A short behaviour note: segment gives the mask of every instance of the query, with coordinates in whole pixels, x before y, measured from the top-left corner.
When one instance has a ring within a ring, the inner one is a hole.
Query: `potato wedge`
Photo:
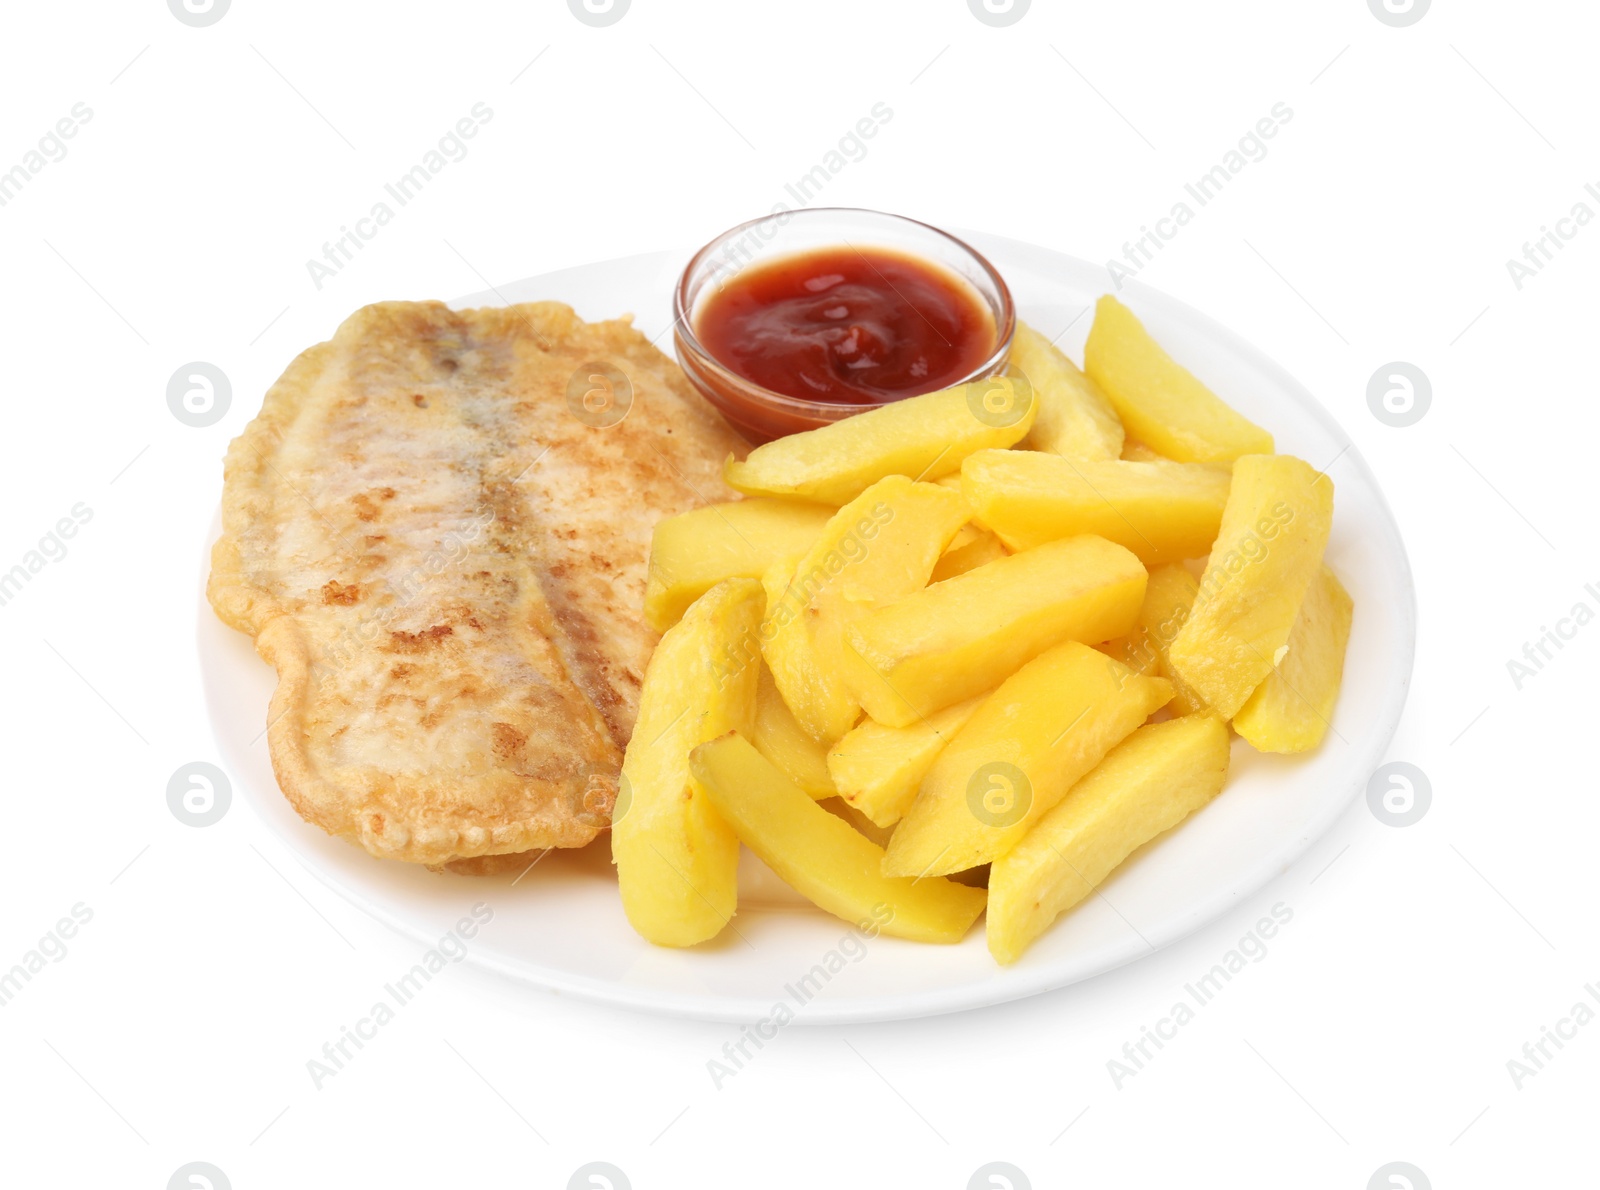
[[[889,728],[868,718],[841,738],[827,754],[827,768],[842,799],[882,828],[894,825],[912,805],[921,781],[943,749],[977,709],[983,695],[943,709],[907,727]]]
[[[644,605],[645,619],[656,632],[664,632],[677,622],[689,605],[722,579],[738,577],[760,579],[776,559],[803,554],[821,532],[834,510],[825,505],[789,500],[751,499],[708,506],[658,521],[653,533]]]
[[[830,745],[854,725],[861,707],[847,677],[844,633],[853,622],[876,607],[922,587],[947,546],[970,514],[959,493],[897,475],[883,478],[838,511],[797,566],[783,594],[769,605],[762,628],[764,649],[779,691],[801,725],[816,739]]]
[[[994,561],[908,596],[865,617],[849,631],[847,639],[861,662],[850,673],[861,703],[873,719],[890,727],[905,727],[945,707],[991,689],[1045,649],[1066,640],[1097,642],[1123,635],[1134,626],[1144,595],[1146,572],[1136,557],[1124,548],[1098,537],[1084,536],[1054,542]]]
[[[1037,452],[991,450],[970,455],[962,467],[963,494],[978,524],[993,531],[1011,551],[1030,549],[1047,541],[1093,533],[1130,549],[1147,567],[1208,554],[1216,537],[1230,486],[1230,470],[1222,465],[1110,460],[1074,460]]]
[[[833,687],[830,673],[818,654],[813,634],[804,628],[803,611],[810,599],[794,582],[799,558],[778,560],[763,576],[765,611],[758,635],[762,656],[786,705],[791,696],[782,694],[785,688],[794,692],[792,698],[822,705]],[[847,700],[835,713],[842,720],[851,714]]]
[[[1114,406],[1128,434],[1169,459],[1185,462],[1226,462],[1248,454],[1268,454],[1274,449],[1272,436],[1227,405],[1156,343],[1133,313],[1114,296],[1100,297],[1085,349],[1085,372],[1096,382]]]
[[[724,472],[728,485],[748,495],[798,498],[843,505],[886,476],[895,475],[930,481],[957,470],[966,456],[980,449],[1009,446],[1024,438],[1033,425],[1037,407],[1030,394],[1004,378],[994,378],[886,404],[835,423],[758,446],[741,462],[730,458]]]
[[[738,839],[691,777],[687,755],[696,744],[733,729],[748,730],[753,716],[758,675],[756,636],[763,606],[761,584],[749,579],[731,579],[718,584],[696,601],[661,640],[647,666],[635,729],[625,754],[620,791],[610,836],[624,911],[638,933],[659,946],[690,946],[714,937],[734,914],[737,902]]]
[[[1232,721],[1236,731],[1259,751],[1285,753],[1315,750],[1328,730],[1341,685],[1344,660],[1353,617],[1353,601],[1333,572],[1324,564],[1309,587],[1288,640],[1288,653],[1251,695]]]
[[[986,893],[948,881],[897,879],[882,874],[883,849],[807,796],[736,732],[694,748],[689,761],[692,773],[739,838],[781,878],[821,908],[851,923],[876,922],[881,933],[924,942],[955,943],[966,934],[985,904]]]
[[[1015,328],[1006,374],[1029,380],[1039,409],[1033,427],[1020,446],[1071,458],[1092,459],[1118,459],[1124,443],[1124,429],[1113,407],[1099,388],[1044,336],[1019,320]]]
[[[959,531],[937,563],[929,579],[930,584],[952,578],[1007,555],[1007,550],[998,537],[987,530],[968,524]]]
[[[813,798],[818,800],[838,796],[827,762],[827,750],[803,728],[783,700],[769,669],[763,664],[760,674],[750,741],[765,757]]]
[[[1303,461],[1290,456],[1248,455],[1235,462],[1230,495],[1218,537],[1207,563],[1193,608],[1168,653],[1171,670],[1220,716],[1231,719],[1282,658],[1303,599],[1320,566],[1332,522],[1333,482]]]
[[[1143,726],[1117,745],[1052,808],[1015,847],[992,863],[986,929],[990,953],[1002,964],[1012,964],[1061,914],[1083,900],[1137,848],[1176,825],[1214,798],[1223,787],[1229,763],[1229,738],[1226,726],[1213,716],[1194,716]]]
[[[896,876],[943,875],[993,861],[1011,849],[1106,753],[1172,697],[1167,681],[1138,675],[1087,645],[1069,641],[1041,654],[1005,681],[980,707],[937,758],[910,810],[897,826],[886,853],[884,872]]]

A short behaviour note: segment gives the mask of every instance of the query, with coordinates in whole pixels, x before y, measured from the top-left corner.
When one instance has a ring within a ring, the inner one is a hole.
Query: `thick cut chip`
[[[830,707],[829,696],[833,695],[830,713],[841,722],[850,717],[853,699],[835,696],[835,679],[820,659],[813,634],[805,628],[803,614],[809,599],[794,581],[798,559],[783,559],[774,563],[763,577],[765,612],[759,634],[762,656],[786,706],[791,706],[790,698],[814,707]],[[785,687],[792,693],[782,694]]]
[[[955,943],[966,934],[985,904],[985,892],[941,879],[898,879],[882,874],[884,850],[810,798],[735,732],[695,748],[690,761],[694,774],[740,839],[787,883],[824,910],[867,930],[924,942]]]
[[[1020,446],[1067,457],[1086,459],[1117,459],[1123,447],[1124,429],[1113,407],[1102,392],[1069,358],[1033,328],[1019,321],[1015,328],[1008,366],[1008,375],[1028,379],[1039,408],[1033,427]]]
[[[1012,963],[1063,913],[1083,900],[1138,847],[1177,825],[1216,796],[1223,787],[1229,763],[1229,738],[1225,724],[1210,716],[1194,716],[1141,727],[1111,751],[1014,847],[991,867],[986,931],[989,950],[1000,963]]]
[[[718,585],[697,600],[661,641],[649,663],[641,696],[638,724],[627,749],[611,840],[623,906],[631,924],[647,940],[663,946],[689,946],[716,936],[737,910],[737,838],[692,778],[687,757],[694,746],[730,730],[750,731],[754,717],[759,664],[756,636],[763,605],[761,585],[753,580],[732,578]]]
[[[979,524],[995,532],[1010,550],[1024,550],[1060,538],[1093,533],[1126,547],[1148,566],[1206,556],[1217,534],[1230,485],[1229,468],[1215,464],[1076,460],[1035,452],[994,450],[971,455],[962,467],[963,494]]]
[[[1157,344],[1133,313],[1113,296],[1105,295],[1097,303],[1095,318],[1085,348],[1085,370],[1112,402],[1129,435],[1167,458],[1185,462],[1226,462],[1247,454],[1271,453],[1274,447],[1271,435],[1232,409]]]
[[[815,799],[831,798],[838,794],[828,767],[827,750],[802,727],[784,702],[767,667],[763,665],[759,680],[755,716],[750,739],[758,751]]]
[[[757,498],[712,505],[658,521],[653,531],[644,606],[646,619],[655,630],[662,633],[675,624],[689,604],[721,580],[737,577],[760,579],[775,561],[805,553],[833,513],[832,507],[808,502]]]
[[[1290,456],[1253,455],[1238,459],[1221,529],[1201,580],[1195,602],[1167,657],[1173,672],[1220,717],[1231,718],[1282,659],[1305,593],[1318,571],[1331,526],[1334,484],[1303,461]]]
[[[897,401],[810,431],[782,438],[753,449],[744,461],[729,460],[724,472],[728,485],[748,495],[798,498],[839,505],[846,503],[886,476],[895,475],[930,481],[958,470],[963,460],[976,450],[1011,446],[1023,438],[1033,426],[1036,408],[1029,392],[1005,378],[994,378]]]
[[[867,719],[841,738],[827,754],[827,768],[841,797],[880,827],[893,826],[910,807],[923,778],[946,745],[973,714],[982,700],[982,696],[945,708],[907,727],[892,728]]]
[[[937,486],[890,475],[837,511],[770,606],[762,629],[764,649],[778,689],[798,721],[815,739],[830,745],[854,725],[860,714],[860,703],[847,677],[855,658],[846,656],[845,633],[854,622],[875,608],[923,587],[945,549],[970,513],[959,493]]]
[[[1135,556],[1122,547],[1097,537],[1087,536],[1054,542],[992,562],[914,593],[862,619],[848,635],[859,662],[851,672],[861,703],[872,718],[887,726],[906,727],[943,708],[992,688],[1045,649],[1066,640],[1098,642],[1125,634],[1133,627],[1144,596],[1146,571]]]
[[[899,876],[940,875],[972,868],[1005,854],[1111,749],[1172,697],[1166,680],[1138,675],[1087,645],[1069,641],[1040,655],[1002,684],[978,709],[936,760],[911,808],[898,825],[886,853],[884,873]]]
[[[1329,727],[1340,688],[1345,655],[1353,617],[1353,601],[1332,571],[1325,564],[1309,587],[1288,642],[1288,652],[1234,717],[1234,729],[1260,751],[1287,753],[1308,751],[1318,747]]]

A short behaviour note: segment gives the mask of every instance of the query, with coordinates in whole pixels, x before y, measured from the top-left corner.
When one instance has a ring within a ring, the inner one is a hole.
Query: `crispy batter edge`
[[[667,361],[632,324],[631,317],[585,325],[568,305],[554,302],[525,303],[511,307],[451,312],[443,302],[385,302],[361,308],[343,322],[332,339],[301,352],[269,390],[257,416],[229,446],[224,465],[223,532],[213,547],[206,594],[216,614],[228,625],[254,638],[258,654],[274,668],[278,681],[269,706],[268,750],[279,787],[303,819],[376,855],[477,875],[506,870],[506,863],[490,860],[553,847],[579,847],[595,839],[603,824],[564,817],[559,821],[484,822],[478,819],[429,831],[427,840],[375,813],[363,814],[355,799],[345,798],[307,756],[301,725],[310,703],[309,650],[292,616],[265,590],[250,583],[244,572],[239,537],[271,505],[261,481],[284,431],[297,418],[311,390],[347,340],[358,340],[373,321],[407,312],[429,319],[454,317],[502,326],[517,322],[542,339],[564,342],[575,328],[619,334],[643,362]],[[693,404],[704,401],[667,368],[659,377]]]

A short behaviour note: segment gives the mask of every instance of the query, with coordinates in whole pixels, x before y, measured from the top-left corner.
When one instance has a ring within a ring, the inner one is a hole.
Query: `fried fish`
[[[627,319],[589,324],[556,302],[454,312],[439,302],[369,305],[295,360],[267,395],[259,415],[228,448],[221,537],[214,547],[208,596],[220,619],[255,638],[257,650],[278,672],[266,732],[277,782],[303,818],[380,856],[468,871],[493,871],[517,852],[584,845],[608,824],[646,662],[656,639],[640,617],[651,531],[656,519],[733,496],[720,479],[723,459],[747,447]]]

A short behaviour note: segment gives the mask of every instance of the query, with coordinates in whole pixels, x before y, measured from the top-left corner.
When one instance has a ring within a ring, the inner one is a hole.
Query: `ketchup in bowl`
[[[800,400],[869,407],[947,387],[964,380],[994,352],[997,332],[991,310],[971,286],[933,262],[881,248],[840,245],[771,260],[740,271],[705,299],[695,318],[695,334],[708,353],[729,370],[760,387]]]
[[[705,244],[686,264],[673,295],[675,353],[686,377],[752,445],[815,428],[898,400],[996,375],[1006,366],[1015,320],[1014,304],[1005,281],[979,251],[941,229],[901,216],[855,208],[812,208],[781,211],[737,225]]]

